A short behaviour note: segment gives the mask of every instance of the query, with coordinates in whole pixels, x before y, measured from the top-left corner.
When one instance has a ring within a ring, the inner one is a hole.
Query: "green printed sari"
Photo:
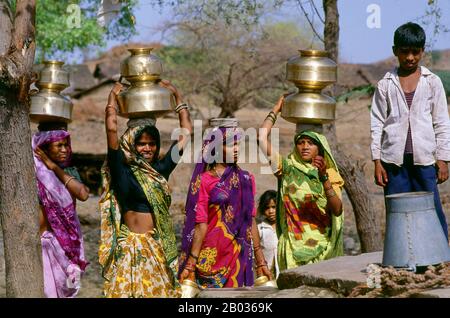
[[[323,185],[319,179],[318,170],[310,163],[302,161],[295,145],[293,150],[285,159],[276,153],[277,167],[275,174],[279,179],[278,186],[277,227],[277,233],[279,237],[278,250],[278,259],[280,270],[296,267],[343,255],[343,213],[337,217],[326,211],[327,201]],[[326,139],[323,135],[309,131],[304,131],[296,135],[294,139],[294,145],[301,136],[307,136],[322,146],[330,182],[339,198],[342,198],[341,189],[344,183],[339,173],[334,159],[331,154],[330,148]]]

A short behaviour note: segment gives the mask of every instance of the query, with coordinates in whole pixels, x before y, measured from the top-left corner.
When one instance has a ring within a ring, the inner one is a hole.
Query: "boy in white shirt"
[[[437,184],[448,180],[448,170],[447,163],[450,159],[450,124],[446,97],[442,82],[438,76],[419,64],[423,56],[426,37],[423,29],[417,24],[409,22],[401,26],[395,31],[393,51],[399,62],[399,66],[395,71],[387,73],[378,83],[372,104],[371,113],[371,133],[372,141],[371,145],[372,159],[375,165],[374,175],[376,184],[383,187],[385,195],[407,192],[426,191],[433,192],[436,211],[445,235],[448,241],[448,231],[447,224],[440,200]]]

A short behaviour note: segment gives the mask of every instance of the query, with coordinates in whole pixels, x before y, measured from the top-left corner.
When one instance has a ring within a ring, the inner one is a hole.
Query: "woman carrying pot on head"
[[[326,138],[321,134],[311,131],[297,132],[294,138],[294,147],[292,151],[286,158],[273,151],[269,139],[270,132],[283,105],[285,96],[282,96],[262,124],[259,137],[259,143],[262,150],[270,159],[273,171],[278,180],[277,218],[277,233],[279,237],[278,250],[278,264],[280,270],[291,268],[343,255],[343,210],[341,198],[341,190],[344,183],[331,152]]]
[[[102,169],[103,193],[100,201],[101,221],[101,240],[99,250],[99,260],[105,280],[104,293],[106,297],[180,297],[181,291],[176,275],[178,265],[177,248],[175,234],[169,211],[171,200],[168,184],[168,178],[176,166],[185,145],[190,137],[182,134],[178,141],[174,142],[164,158],[159,158],[160,146],[160,133],[154,125],[156,120],[148,119],[133,119],[128,121],[128,128],[119,140],[117,132],[117,109],[116,98],[123,85],[116,83],[109,96],[105,121],[108,146],[107,160]],[[167,81],[161,81],[160,85],[172,91],[178,105],[176,109],[179,116],[180,127],[192,133],[192,125],[187,107],[177,89]]]
[[[216,127],[210,131],[203,144],[201,162],[197,163],[190,184],[186,205],[186,218],[182,241],[182,249],[179,272],[180,282],[186,279],[197,282],[201,287],[212,288],[252,286],[254,282],[252,240],[255,247],[256,268],[257,276],[265,275],[272,278],[259,245],[259,236],[255,220],[256,212],[254,199],[255,193],[255,184],[254,177],[247,171],[243,170],[237,165],[238,153],[238,144],[241,134],[237,128]]]
[[[40,207],[40,230],[42,249],[44,276],[44,291],[47,298],[62,298],[75,297],[79,291],[81,275],[88,264],[85,259],[82,234],[80,224],[76,212],[76,200],[86,201],[89,196],[89,189],[82,183],[76,168],[71,166],[72,152],[71,148],[70,135],[65,124],[42,124],[38,126],[39,131],[32,136],[32,147],[34,151],[34,159]]]

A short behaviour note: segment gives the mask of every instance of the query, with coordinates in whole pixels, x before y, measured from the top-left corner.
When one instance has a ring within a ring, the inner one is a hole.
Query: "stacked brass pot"
[[[50,122],[62,122],[67,123],[71,122],[73,105],[71,101],[66,97],[59,93],[70,85],[69,78],[69,72],[63,69],[64,62],[56,61],[43,61],[44,68],[39,73],[36,85],[39,89],[39,92],[31,96],[30,119],[31,121],[39,123]]]
[[[305,124],[320,125],[335,120],[335,113],[336,101],[331,97],[320,92],[325,88],[325,87],[336,82],[337,76],[337,66],[335,62],[329,58],[327,51],[311,50],[300,50],[300,55],[295,56],[288,61],[287,66],[287,74],[286,78],[297,86],[298,93],[287,96],[281,114],[284,119],[293,123],[300,124]]]
[[[161,60],[155,55],[151,54],[152,48],[139,48],[135,49],[129,49],[131,55],[121,63],[121,74],[131,85],[129,88],[121,92],[118,97],[119,111],[120,116],[128,118],[136,118],[147,117],[156,118],[165,114],[175,108],[175,100],[171,92],[167,89],[158,85],[163,70]]]

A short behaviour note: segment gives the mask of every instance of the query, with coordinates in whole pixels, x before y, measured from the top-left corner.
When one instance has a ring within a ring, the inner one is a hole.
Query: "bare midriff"
[[[153,230],[154,226],[153,213],[147,213],[132,211],[131,210],[123,214],[124,223],[128,227],[130,231],[135,233],[142,234],[146,233]]]

